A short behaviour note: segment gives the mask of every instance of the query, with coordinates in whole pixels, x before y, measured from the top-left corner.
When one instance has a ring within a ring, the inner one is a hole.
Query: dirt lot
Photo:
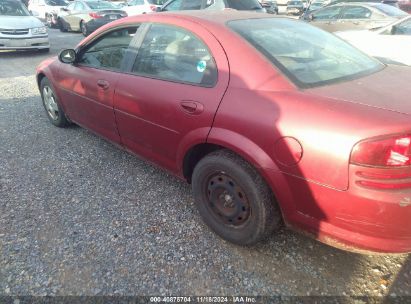
[[[189,186],[155,167],[132,156],[79,127],[60,129],[53,127],[47,120],[34,79],[34,68],[44,58],[56,54],[60,48],[73,47],[82,38],[80,34],[50,31],[53,47],[50,54],[20,53],[16,54],[0,53],[0,294],[7,295],[257,295],[358,295],[381,296],[376,300],[383,301],[383,296],[411,295],[411,259],[408,255],[388,256],[366,256],[342,251],[327,246],[285,229],[274,236],[266,243],[252,248],[243,248],[225,242],[212,233],[201,221],[193,203]]]

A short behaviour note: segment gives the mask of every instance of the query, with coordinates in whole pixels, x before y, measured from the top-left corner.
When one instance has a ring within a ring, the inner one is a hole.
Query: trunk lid
[[[364,105],[405,114],[411,114],[411,68],[400,66],[387,66],[382,70],[373,74],[361,78],[316,88],[307,89],[306,92],[311,94],[318,95],[352,103],[356,103]]]

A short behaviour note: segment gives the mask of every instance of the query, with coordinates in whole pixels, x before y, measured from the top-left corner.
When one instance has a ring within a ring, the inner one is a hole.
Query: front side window
[[[238,10],[258,10],[262,9],[262,7],[259,1],[257,0],[226,0],[229,8],[232,8]]]
[[[355,78],[373,73],[383,68],[382,64],[366,55],[342,40],[331,34],[302,22],[281,18],[268,18],[264,19],[253,19],[232,21],[228,23],[229,27],[243,37],[297,85],[304,88],[317,86]]]
[[[205,8],[207,9],[214,10],[221,10],[225,8],[225,5],[224,0],[207,0],[205,4]]]
[[[176,0],[170,3],[165,7],[162,9],[165,11],[173,11],[180,10],[180,9],[182,5],[182,0]]]
[[[367,19],[371,17],[371,11],[367,8],[359,6],[347,6],[343,11],[341,18],[342,19]]]
[[[165,0],[148,0],[148,2],[149,4],[161,6],[162,5],[165,3]]]
[[[191,33],[176,27],[157,24],[153,24],[146,36],[139,50],[132,72],[139,75],[177,82],[196,84],[204,86],[213,86],[217,79],[217,73],[214,60],[206,45]]]
[[[333,20],[338,19],[339,13],[340,15],[341,7],[339,6],[335,6],[333,7],[329,7],[322,9],[319,10],[313,13],[313,16],[315,20]]]
[[[127,50],[137,30],[136,26],[131,28],[121,29],[108,33],[91,45],[81,52],[80,58],[78,62],[79,64],[97,68],[99,68],[117,71],[121,70],[121,66]]]
[[[81,11],[85,9],[83,4],[80,2],[76,2],[74,8],[75,11]]]
[[[182,8],[180,9],[185,10],[197,10],[201,9],[202,1],[203,0],[185,0],[183,3]]]

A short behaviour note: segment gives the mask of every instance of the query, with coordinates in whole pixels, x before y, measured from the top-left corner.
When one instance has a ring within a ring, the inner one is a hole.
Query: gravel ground
[[[65,129],[54,128],[47,120],[34,80],[34,69],[40,60],[57,52],[58,48],[52,48],[52,54],[0,54],[0,285],[0,295],[252,295],[303,295],[411,296],[411,257],[406,255],[388,256],[368,256],[345,252],[322,244],[288,230],[281,231],[265,243],[252,248],[244,248],[227,243],[216,236],[202,223],[193,203],[189,186],[161,170],[121,150],[78,126]],[[59,47],[73,47],[82,37],[78,34],[61,34],[53,29],[50,34],[53,44]]]

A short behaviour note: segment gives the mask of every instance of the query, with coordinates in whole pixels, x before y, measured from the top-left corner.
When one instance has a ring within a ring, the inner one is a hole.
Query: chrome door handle
[[[109,82],[108,82],[105,80],[98,80],[97,82],[97,86],[98,86],[103,89],[106,90],[109,88]]]

